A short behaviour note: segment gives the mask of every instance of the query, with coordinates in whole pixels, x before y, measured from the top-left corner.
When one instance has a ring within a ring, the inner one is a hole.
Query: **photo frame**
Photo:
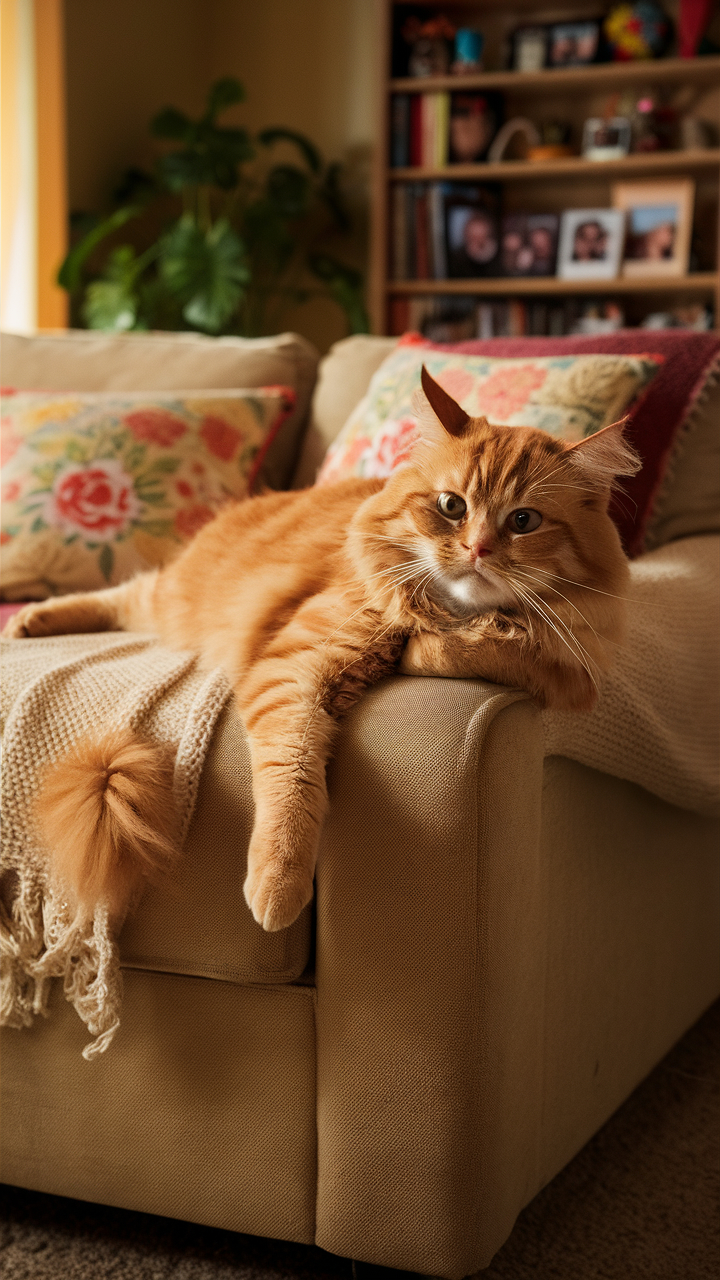
[[[449,278],[493,277],[499,274],[500,246],[500,211],[499,192],[491,185],[449,184],[444,196],[445,232],[448,274]]]
[[[566,280],[609,280],[617,277],[621,262],[624,241],[625,215],[620,209],[596,208],[565,210],[561,216],[557,269],[557,277]]]
[[[600,45],[600,22],[596,19],[557,23],[550,26],[547,55],[547,65],[551,67],[576,66],[588,65],[596,60]]]
[[[622,158],[629,154],[631,142],[631,126],[629,120],[623,117],[613,117],[609,119],[590,118],[585,121],[583,132],[582,154],[584,159],[600,162]]]
[[[555,276],[559,225],[558,214],[531,214],[513,213],[503,215],[501,227],[501,260],[503,274],[510,277]]]
[[[513,70],[523,72],[535,72],[541,70],[546,64],[548,40],[548,30],[546,26],[534,25],[519,27],[514,33],[512,39],[512,45],[511,66]]]
[[[612,206],[626,217],[626,240],[622,272],[624,276],[644,276],[653,275],[682,276],[688,272],[695,188],[693,179],[680,178],[663,180],[613,183],[611,191]]]

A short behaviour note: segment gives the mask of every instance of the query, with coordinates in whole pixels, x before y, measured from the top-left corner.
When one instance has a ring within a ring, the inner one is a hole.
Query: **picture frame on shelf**
[[[559,227],[559,216],[551,213],[533,214],[510,213],[503,216],[501,227],[501,263],[503,274],[509,277],[550,277],[555,275]]]
[[[600,46],[600,21],[596,19],[557,23],[551,25],[548,36],[547,49],[547,66],[555,68],[560,67],[589,65],[597,59]]]
[[[621,210],[613,208],[583,208],[564,211],[561,216],[557,264],[557,278],[564,280],[609,280],[618,277],[622,257],[625,225],[625,215]]]
[[[444,193],[445,232],[447,256],[447,271],[450,278],[492,277],[499,275],[500,251],[500,207],[499,192],[491,185],[459,184],[447,184]]]
[[[623,158],[629,154],[632,138],[631,122],[625,117],[613,117],[609,119],[591,117],[586,120],[583,129],[582,158],[592,161],[603,162]]]
[[[652,275],[682,276],[688,273],[695,189],[694,180],[686,178],[614,183],[611,189],[612,206],[627,218],[627,230],[622,275],[638,277]]]

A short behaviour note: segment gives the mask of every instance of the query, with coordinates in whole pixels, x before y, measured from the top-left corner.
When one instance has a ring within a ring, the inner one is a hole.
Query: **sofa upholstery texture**
[[[87,1031],[56,989],[49,1020],[3,1034],[2,1178],[17,1185],[324,1247],[344,1256],[457,1280],[488,1264],[522,1208],[574,1155],[720,991],[717,938],[720,909],[717,820],[665,802],[639,786],[545,751],[541,715],[527,695],[484,682],[394,676],[372,689],[347,717],[329,772],[330,810],[323,832],[313,909],[283,934],[267,935],[253,922],[240,893],[253,808],[246,745],[240,720],[229,706],[217,726],[174,893],[150,888],[120,936],[126,991],[122,1026],[109,1052],[91,1064],[80,1057]],[[295,483],[310,483],[323,453],[395,339],[351,338],[322,363]],[[130,378],[133,359],[148,379],[166,375],[170,364],[153,371],[144,343],[190,350],[187,339],[109,338],[104,376]],[[17,364],[32,378],[59,373],[42,336],[16,344]],[[658,542],[689,533],[679,508],[654,526]],[[683,466],[692,475],[693,433],[688,432]],[[77,335],[77,349],[88,350],[92,336]],[[702,404],[720,410],[715,389]],[[7,355],[4,381],[14,383]]]

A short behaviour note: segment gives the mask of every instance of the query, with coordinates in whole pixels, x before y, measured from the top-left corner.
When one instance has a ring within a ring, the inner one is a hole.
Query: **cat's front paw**
[[[244,896],[256,921],[268,932],[278,931],[291,925],[298,917],[305,906],[311,901],[313,893],[313,876],[306,868],[272,859],[248,871],[244,886]]]
[[[7,639],[13,639],[44,635],[48,634],[43,625],[43,611],[45,607],[43,603],[25,605],[9,618],[2,632],[3,637]]]

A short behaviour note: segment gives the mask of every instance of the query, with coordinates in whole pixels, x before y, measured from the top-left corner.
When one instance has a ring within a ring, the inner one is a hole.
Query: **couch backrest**
[[[264,461],[261,479],[272,488],[285,488],[290,484],[306,422],[320,354],[308,341],[293,332],[253,340],[234,337],[212,338],[192,333],[111,334],[80,330],[21,335],[3,334],[0,349],[0,368],[3,385],[22,390],[97,391],[189,391],[281,385],[293,387],[297,402],[293,413],[287,417]]]

